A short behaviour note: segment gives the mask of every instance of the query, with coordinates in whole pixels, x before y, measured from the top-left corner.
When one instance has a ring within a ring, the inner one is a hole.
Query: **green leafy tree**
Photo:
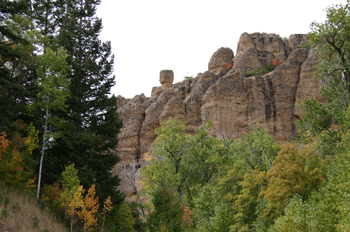
[[[234,216],[233,220],[235,224],[231,226],[230,231],[241,231],[239,232],[247,231],[251,231],[256,220],[259,215],[257,213],[257,208],[259,204],[264,200],[261,194],[265,189],[267,185],[266,171],[261,171],[257,169],[245,173],[243,181],[239,183],[241,187],[241,190],[239,196],[238,194],[234,203],[234,207],[236,208],[237,212]]]
[[[179,201],[184,191],[185,181],[189,178],[191,171],[190,167],[185,162],[184,157],[188,150],[189,142],[188,137],[185,133],[185,124],[176,118],[174,118],[165,123],[162,123],[161,127],[156,129],[156,133],[158,137],[155,143],[152,144],[152,153],[156,157],[151,161],[151,165],[143,170],[143,173],[145,181],[145,190],[152,194],[161,184],[166,185],[177,193]]]
[[[50,153],[48,157],[50,162],[44,166],[45,171],[51,170],[46,182],[51,183],[57,179],[63,166],[73,161],[79,171],[79,178],[86,189],[91,185],[96,178],[96,192],[101,205],[108,196],[112,196],[112,201],[116,204],[122,201],[123,195],[116,188],[121,180],[116,176],[112,175],[111,171],[120,158],[113,153],[118,143],[117,135],[122,127],[122,122],[117,113],[116,96],[110,96],[111,89],[115,84],[114,76],[112,75],[114,58],[111,54],[111,42],[101,42],[99,35],[102,28],[102,20],[96,17],[96,9],[101,1],[95,0],[90,1],[80,0],[67,1],[59,0],[54,3],[56,7],[54,12],[47,18],[54,20],[56,15],[60,16],[57,20],[58,34],[55,40],[57,47],[63,47],[67,52],[67,63],[72,67],[67,77],[70,81],[69,92],[66,111],[57,111],[64,120],[63,126],[57,130],[61,132],[60,138],[56,140],[57,146]]]
[[[267,131],[254,124],[252,132],[248,134],[244,134],[242,139],[235,140],[230,146],[229,153],[229,159],[224,162],[220,167],[220,178],[218,178],[218,183],[216,187],[221,196],[230,200],[235,200],[238,194],[239,195],[242,188],[239,183],[243,181],[246,172],[256,170],[265,171],[270,168],[274,159],[277,155],[281,148],[278,144],[275,143],[272,137],[268,135]]]
[[[349,59],[350,55],[350,35],[349,30],[350,26],[350,11],[349,1],[344,5],[340,4],[326,8],[327,18],[324,23],[319,23],[315,22],[311,24],[311,31],[309,34],[310,42],[315,48],[317,53],[321,55],[321,59],[318,64],[314,73],[320,80],[323,86],[320,94],[327,98],[327,102],[322,104],[312,99],[305,100],[301,105],[303,112],[302,120],[299,122],[298,126],[300,133],[300,137],[304,142],[309,140],[314,137],[321,142],[317,144],[319,152],[324,156],[337,154],[338,150],[336,147],[341,141],[338,131],[345,131],[350,128],[345,117],[345,112],[350,101],[349,95],[350,91],[349,79],[350,63]]]
[[[196,130],[194,135],[188,138],[188,151],[184,157],[184,163],[190,167],[190,173],[189,178],[187,178],[185,182],[186,196],[186,203],[191,207],[191,199],[198,193],[198,189],[203,186],[209,183],[215,182],[218,174],[218,168],[220,164],[225,163],[228,159],[228,155],[229,145],[232,141],[221,140],[209,135],[209,131],[211,127],[211,121]]]
[[[79,210],[83,207],[84,202],[83,201],[83,195],[84,191],[83,186],[77,186],[76,190],[72,196],[72,197],[70,200],[68,207],[68,214],[70,217],[70,226],[71,232],[73,232],[73,225],[77,220],[77,215],[79,214]]]
[[[348,231],[350,228],[350,221],[348,216],[350,212],[349,196],[350,182],[349,168],[350,166],[350,159],[349,155],[337,155],[331,164],[327,166],[327,171],[323,186],[317,191],[312,192],[311,195],[307,201],[303,201],[303,199],[300,195],[296,195],[287,206],[285,210],[285,215],[277,219],[273,227],[271,227],[271,231]]]
[[[78,177],[78,171],[75,167],[74,163],[70,165],[65,167],[65,171],[62,172],[62,182],[61,180],[63,191],[61,195],[62,203],[62,205],[65,209],[65,217],[67,217],[68,213],[69,205],[73,198],[79,186],[80,182],[79,178]]]
[[[56,127],[61,125],[61,119],[51,113],[55,110],[66,110],[65,100],[69,94],[68,90],[69,82],[66,77],[68,66],[66,62],[67,55],[62,49],[57,52],[53,52],[51,49],[47,49],[45,53],[38,58],[38,79],[35,81],[39,91],[36,97],[28,107],[30,112],[40,111],[44,111],[45,115],[42,121],[44,130],[42,142],[40,164],[39,170],[38,185],[37,197],[39,197],[42,171],[45,149],[48,145],[50,139],[56,140],[59,135],[58,132],[50,130],[49,127],[52,126]]]
[[[193,211],[194,221],[196,228],[200,231],[230,231],[230,226],[234,223],[233,216],[236,212],[232,206],[231,202],[222,198],[217,194],[216,194],[214,186],[208,184],[199,188],[198,194],[194,197],[193,202]]]
[[[219,196],[230,202],[235,210],[231,224],[230,231],[250,231],[254,229],[254,225],[259,220],[264,223],[268,221],[261,220],[262,215],[264,198],[261,194],[267,186],[266,171],[269,170],[274,160],[281,148],[266,131],[256,124],[251,133],[243,135],[242,139],[236,140],[230,145],[229,154],[229,159],[222,163],[219,171],[220,175],[217,180],[215,188]]]
[[[4,131],[7,130],[8,135],[12,136],[11,132],[15,133],[18,128],[18,124],[14,123],[18,118],[21,115],[25,112],[25,102],[24,102],[27,90],[26,86],[23,83],[23,78],[14,74],[14,70],[17,64],[24,55],[24,51],[18,48],[22,45],[28,44],[28,42],[23,34],[29,29],[24,26],[15,30],[10,26],[19,20],[17,19],[25,20],[29,7],[26,1],[12,1],[6,0],[0,2],[0,25],[1,23],[0,32],[0,113],[0,131]]]
[[[183,208],[179,200],[176,195],[172,192],[164,185],[160,185],[156,190],[151,200],[153,207],[147,219],[149,227],[149,231],[169,231],[173,232],[180,231],[185,231],[187,225],[183,220],[183,215],[184,213]]]
[[[131,210],[127,202],[124,200],[121,204],[117,205],[112,211],[111,217],[110,218],[107,223],[109,225],[106,229],[106,231],[117,231],[134,232],[135,219],[133,218]]]
[[[325,167],[329,162],[320,158],[318,154],[316,154],[313,148],[309,146],[297,149],[294,144],[285,144],[279,154],[276,158],[271,169],[268,170],[267,177],[269,182],[266,190],[264,193],[268,203],[268,208],[266,209],[266,213],[273,218],[275,218],[283,214],[284,208],[292,197],[297,194],[302,197],[303,201],[307,200],[312,191],[317,190],[325,176]]]

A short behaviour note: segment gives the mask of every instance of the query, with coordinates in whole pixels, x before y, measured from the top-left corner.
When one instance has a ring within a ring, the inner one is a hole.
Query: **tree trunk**
[[[42,146],[41,155],[39,171],[38,183],[37,194],[37,198],[39,198],[40,190],[41,179],[42,171],[42,167],[44,154],[45,150],[46,138],[47,131],[48,117],[48,112],[49,96],[47,97],[48,101],[46,107],[45,125],[44,128],[43,142]]]

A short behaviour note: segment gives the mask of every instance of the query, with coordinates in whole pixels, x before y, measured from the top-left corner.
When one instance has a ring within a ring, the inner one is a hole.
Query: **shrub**
[[[223,64],[226,70],[230,70],[233,66],[233,63],[228,63],[226,62]]]
[[[306,41],[304,41],[300,43],[297,47],[300,48],[310,48],[311,46],[311,45],[308,40]]]
[[[264,68],[261,68],[249,71],[245,73],[246,78],[247,77],[259,75],[260,76],[270,72],[274,70],[275,68],[275,66],[271,64],[272,65],[268,65]]]
[[[39,220],[37,216],[36,215],[33,219],[33,228],[39,228]]]
[[[8,211],[6,209],[2,209],[4,210],[1,210],[1,218],[6,218],[10,215]]]
[[[4,203],[5,207],[11,203],[11,200],[8,195],[5,195],[5,199]]]
[[[278,67],[279,66],[284,62],[283,59],[281,59],[278,61],[275,59],[272,60],[272,64],[274,67]]]

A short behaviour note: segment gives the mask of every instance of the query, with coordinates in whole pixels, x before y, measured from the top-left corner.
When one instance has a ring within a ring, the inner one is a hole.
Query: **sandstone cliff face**
[[[147,98],[142,94],[128,100],[118,95],[118,112],[125,122],[122,131],[119,135],[119,144],[115,153],[123,160],[114,168],[113,173],[120,176],[121,180],[120,190],[130,197],[138,191],[142,184],[140,172],[143,166],[147,164],[151,158],[149,153],[152,142],[156,139],[155,130],[162,123],[173,117],[177,117],[186,124],[187,133],[194,133],[194,129],[211,120],[213,124],[211,131],[214,136],[239,138],[245,133],[250,132],[251,127],[257,123],[267,130],[276,140],[280,141],[293,138],[296,134],[294,119],[300,117],[300,113],[294,107],[295,102],[310,97],[317,97],[320,87],[318,81],[312,76],[312,72],[318,58],[313,49],[297,48],[298,44],[308,39],[306,35],[291,35],[287,41],[274,34],[256,33],[251,34],[243,33],[238,44],[236,57],[230,48],[221,48],[213,54],[208,66],[208,70],[191,79],[186,79],[179,83],[172,84],[174,73],[170,70],[163,70],[160,74],[161,86],[153,88],[151,97]],[[244,77],[246,72],[255,69],[265,67],[272,63],[273,59],[284,62],[273,71],[262,76]],[[223,63],[232,63],[232,68],[228,71]]]

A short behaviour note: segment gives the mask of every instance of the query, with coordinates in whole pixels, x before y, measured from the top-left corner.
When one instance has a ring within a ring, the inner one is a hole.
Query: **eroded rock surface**
[[[199,74],[194,78],[186,79],[179,83],[172,84],[174,76],[172,70],[163,70],[160,74],[160,86],[152,88],[151,97],[147,98],[142,94],[128,100],[118,95],[118,112],[125,122],[119,137],[119,144],[115,153],[123,160],[114,168],[113,173],[120,176],[122,180],[119,188],[129,198],[139,190],[142,184],[140,171],[151,159],[150,151],[152,142],[156,139],[155,130],[164,122],[173,117],[177,117],[186,124],[186,133],[193,134],[196,128],[209,121],[213,123],[211,133],[219,137],[230,137],[239,138],[245,133],[250,132],[252,126],[257,123],[267,130],[278,141],[294,138],[297,132],[293,120],[301,116],[295,106],[295,102],[311,97],[321,100],[318,96],[320,89],[319,81],[313,77],[312,72],[318,58],[315,54],[314,49],[298,48],[298,44],[308,39],[306,35],[291,35],[288,40],[282,38],[275,34],[257,33],[249,34],[244,32],[239,39],[236,57],[230,48],[220,48],[213,55],[208,64],[208,71]],[[271,72],[260,76],[245,77],[246,72],[272,64],[273,59],[281,61],[281,65]],[[228,71],[225,63],[233,64]]]

